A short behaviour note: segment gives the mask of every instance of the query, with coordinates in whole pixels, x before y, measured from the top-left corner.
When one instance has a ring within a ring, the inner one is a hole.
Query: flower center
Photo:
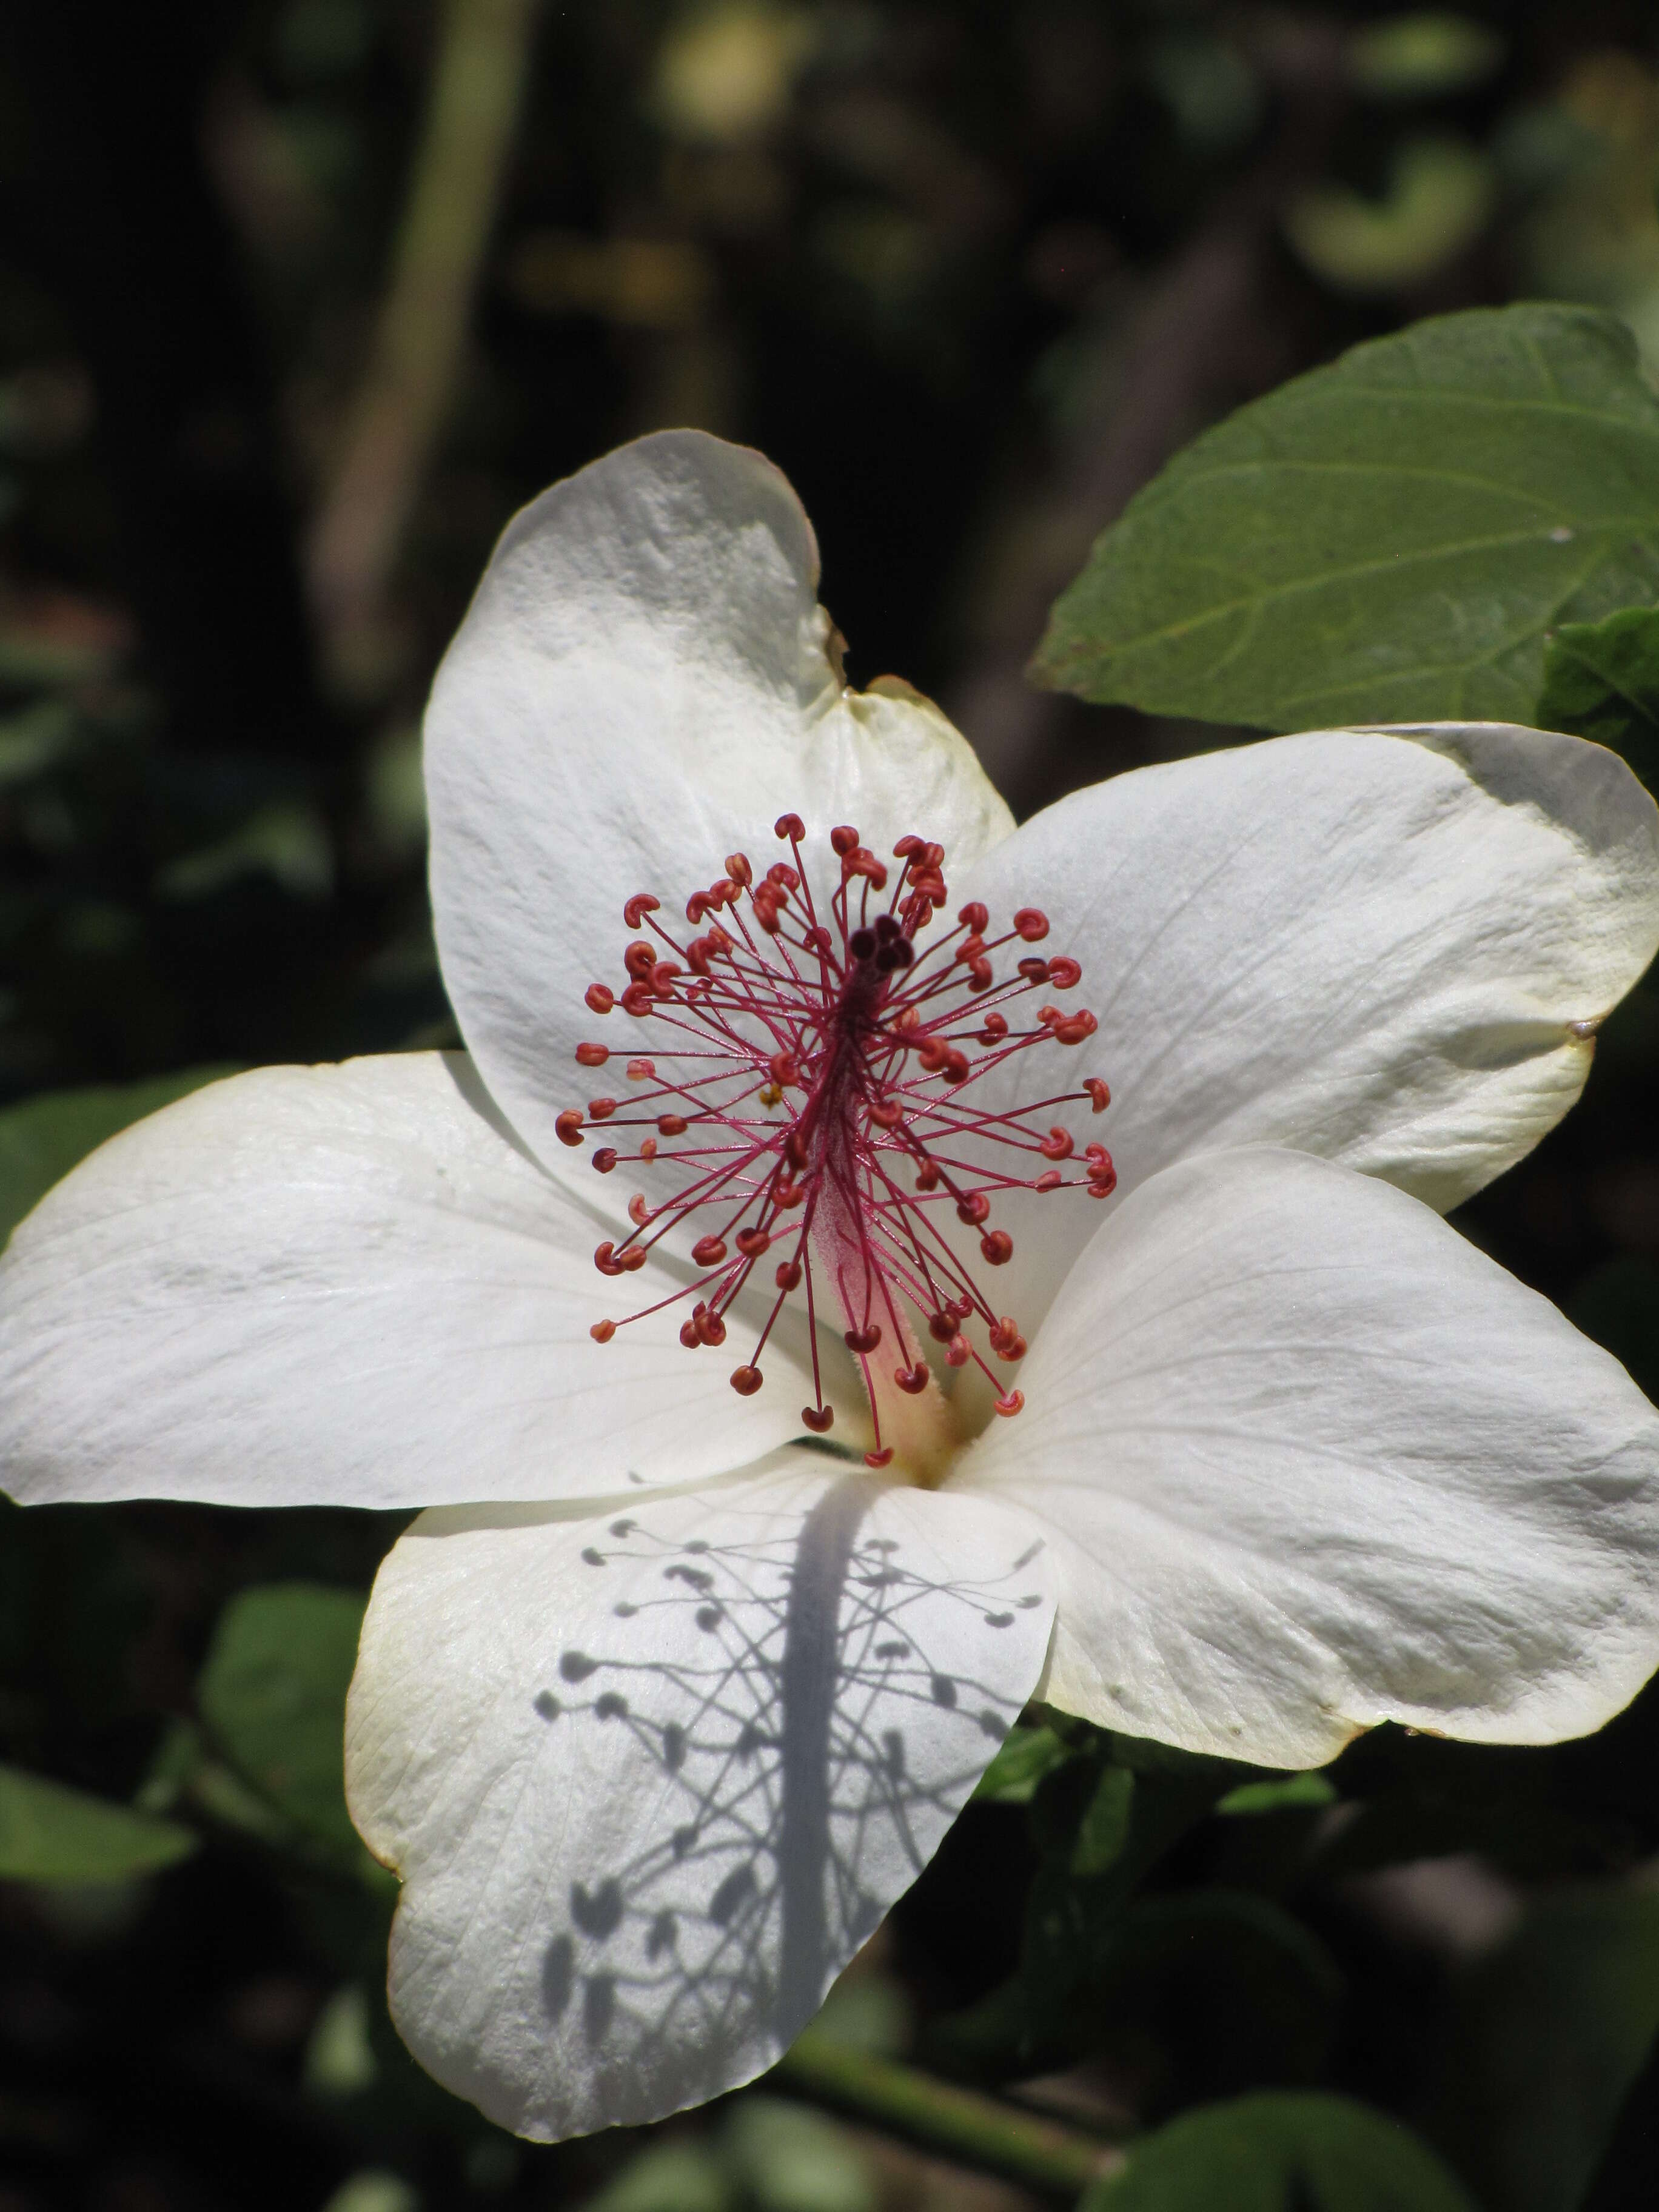
[[[602,1175],[625,1163],[672,1169],[678,1188],[654,1206],[642,1191],[629,1200],[630,1233],[597,1248],[595,1265],[608,1278],[637,1270],[663,1237],[690,1225],[697,1279],[650,1307],[592,1327],[597,1341],[684,1301],[691,1304],[678,1335],[690,1350],[723,1346],[734,1300],[754,1281],[769,1299],[752,1352],[729,1378],[744,1396],[763,1387],[763,1353],[788,1300],[804,1298],[815,1392],[800,1419],[818,1435],[834,1425],[820,1370],[819,1321],[838,1322],[868,1396],[875,1438],[866,1464],[885,1468],[901,1449],[912,1472],[927,1480],[955,1440],[951,1413],[922,1341],[947,1370],[975,1364],[992,1382],[999,1414],[1017,1414],[1024,1397],[993,1370],[1018,1362],[1027,1348],[1017,1322],[990,1302],[952,1220],[977,1234],[985,1268],[1006,1266],[1015,1248],[991,1216],[1000,1193],[1075,1188],[1104,1199],[1116,1182],[1109,1152],[1045,1119],[1066,1105],[1104,1111],[1111,1094],[1100,1078],[1013,1110],[975,1105],[974,1085],[1020,1052],[1078,1046],[1097,1030],[1093,1014],[1030,997],[1073,990],[1082,975],[1076,960],[1024,952],[999,982],[993,956],[1048,936],[1047,916],[1025,908],[995,937],[983,904],[963,905],[953,927],[916,942],[946,902],[943,847],[908,835],[894,846],[895,872],[844,825],[830,832],[840,880],[825,902],[815,898],[803,857],[804,823],[787,813],[775,826],[791,854],[757,878],[745,854],[729,854],[720,879],[687,901],[684,941],[659,920],[660,901],[643,892],[626,901],[626,926],[650,931],[627,946],[623,988],[592,983],[585,1001],[597,1016],[620,1008],[646,1030],[653,1054],[626,1059],[627,1097],[598,1097],[557,1116],[557,1134],[569,1146],[602,1132],[591,1164]],[[581,1043],[575,1059],[592,1070],[614,1058],[605,1044]]]

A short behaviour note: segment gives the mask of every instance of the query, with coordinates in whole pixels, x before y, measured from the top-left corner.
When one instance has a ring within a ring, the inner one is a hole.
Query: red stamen
[[[793,856],[757,873],[745,854],[727,854],[720,878],[686,900],[686,919],[703,933],[680,940],[648,892],[627,899],[623,922],[651,932],[625,947],[626,987],[589,986],[585,1003],[600,1015],[616,1006],[658,1028],[652,1056],[629,1056],[625,1072],[638,1097],[597,1099],[556,1116],[560,1140],[577,1146],[598,1122],[614,1138],[591,1155],[596,1170],[609,1174],[620,1160],[673,1162],[681,1186],[654,1206],[637,1193],[627,1207],[633,1233],[598,1247],[594,1264],[607,1277],[638,1269],[663,1236],[694,1224],[695,1282],[644,1311],[696,1299],[678,1335],[690,1349],[723,1344],[731,1308],[773,1244],[784,1244],[752,1356],[729,1379],[740,1395],[762,1388],[761,1354],[786,1300],[805,1286],[817,1400],[800,1417],[819,1436],[835,1419],[817,1380],[818,1311],[838,1319],[869,1391],[877,1432],[868,1466],[890,1465],[895,1448],[882,1439],[881,1401],[890,1384],[916,1398],[935,1380],[911,1322],[942,1349],[945,1367],[988,1366],[969,1330],[981,1331],[991,1358],[1012,1364],[1027,1350],[1015,1318],[998,1313],[977,1285],[950,1224],[979,1229],[979,1256],[988,1267],[1006,1266],[1015,1248],[1007,1231],[988,1225],[995,1197],[1012,1189],[1111,1194],[1116,1174],[1103,1146],[1079,1148],[1053,1109],[1072,1104],[1104,1111],[1111,1093],[1101,1078],[1017,1109],[975,1109],[972,1085],[1017,1052],[1082,1043],[1097,1027],[1088,1010],[1022,1005],[1031,992],[1072,990],[1082,976],[1074,957],[1022,957],[1000,983],[992,957],[1012,943],[1042,941],[1050,927],[1041,910],[1023,908],[999,936],[982,902],[964,904],[954,927],[930,932],[947,898],[943,847],[908,835],[893,848],[897,876],[845,824],[830,832],[839,876],[827,901],[817,898],[804,863],[802,817],[788,813],[775,827]],[[606,1064],[609,1048],[585,1042],[575,1055],[585,1068]],[[1023,1394],[996,1383],[999,1413],[1018,1413]],[[604,1343],[623,1324],[605,1320],[590,1332]]]

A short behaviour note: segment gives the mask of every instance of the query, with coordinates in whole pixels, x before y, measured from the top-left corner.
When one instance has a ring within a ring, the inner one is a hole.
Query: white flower
[[[1523,1154],[1578,1093],[1597,1021],[1642,973],[1659,941],[1659,848],[1654,806],[1611,754],[1571,738],[1497,726],[1320,732],[1119,776],[1018,829],[945,719],[899,684],[846,691],[829,655],[811,529],[782,477],[756,455],[685,432],[643,440],[549,492],[509,528],[438,678],[427,729],[435,913],[445,974],[470,1051],[261,1071],[207,1089],[112,1141],[41,1204],[4,1260],[0,1436],[15,1495],[431,1505],[385,1563],[368,1614],[348,1729],[354,1817],[406,1883],[392,1948],[392,2009],[422,2061],[504,2124],[541,2137],[647,2118],[744,2081],[773,2059],[940,1838],[1032,1693],[1108,1726],[1272,1765],[1305,1765],[1384,1717],[1484,1741],[1542,1741],[1595,1729],[1632,1695],[1659,1658],[1659,1420],[1620,1367],[1436,1218]],[[1082,977],[1078,999],[1032,1022],[1006,945],[983,995],[963,939],[1042,908],[1040,994]],[[761,887],[771,855],[831,901],[854,825],[851,927],[907,900],[861,952]],[[708,963],[648,939],[641,1016],[590,1012],[588,986],[622,988],[623,902],[647,891],[665,902],[635,915]],[[745,1222],[774,1256],[687,1257],[714,1215],[691,1205],[719,1143],[738,1174],[721,1243]],[[631,1079],[646,1110],[580,1107],[596,1042],[659,1064]],[[811,1212],[817,1328],[775,1283]],[[969,1076],[917,1050],[948,1005]],[[981,1010],[1008,1006],[1026,1047],[1004,1055]],[[922,1324],[944,1291],[961,1341],[943,1352]],[[958,1225],[954,1200],[981,1192],[993,1221]]]

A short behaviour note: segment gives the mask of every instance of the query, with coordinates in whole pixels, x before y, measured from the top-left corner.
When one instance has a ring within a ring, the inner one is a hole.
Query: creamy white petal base
[[[685,897],[723,873],[725,854],[742,848],[760,872],[781,855],[773,823],[786,811],[801,814],[826,881],[837,881],[826,840],[832,826],[850,821],[879,853],[911,830],[945,842],[959,863],[976,858],[1009,832],[1013,820],[965,742],[935,707],[896,680],[848,691],[829,655],[829,620],[816,603],[819,562],[810,524],[785,477],[759,454],[691,430],[641,438],[548,490],[508,526],[438,675],[424,726],[434,915],[446,981],[467,1041],[497,1099],[555,1174],[580,1176],[581,1162],[556,1141],[554,1115],[580,1096],[574,1046],[590,1035],[626,1048],[633,1024],[617,1013],[602,1032],[582,1001],[592,981],[621,986],[626,898],[652,891],[682,928]]]
[[[994,1501],[888,1487],[864,1473],[797,1448],[752,1479],[685,1495],[617,1502],[602,1516],[430,1513],[401,1540],[380,1571],[347,1715],[347,1781],[353,1817],[372,1848],[405,1878],[392,1938],[390,1999],[398,2029],[424,2067],[502,2125],[538,2139],[646,2121],[740,2084],[772,2063],[818,2007],[830,1982],[933,1854],[1039,1677],[1053,1618],[1042,1534]]]
[[[1103,1224],[1064,1286],[1025,1364],[1026,1413],[979,1440],[952,1474],[951,1490],[1015,1500],[1048,1531],[1056,1562],[1058,1620],[1046,1697],[1097,1722],[1196,1750],[1291,1767],[1328,1759],[1359,1729],[1388,1718],[1476,1741],[1547,1741],[1594,1730],[1636,1693],[1659,1655],[1659,1416],[1616,1362],[1417,1201],[1383,1183],[1305,1155],[1262,1149],[1199,1158],[1151,1178]]]
[[[1055,926],[1043,951],[1073,953],[1085,971],[1075,997],[1097,1014],[1100,1033],[1074,1055],[1111,1083],[1115,1104],[1088,1132],[1111,1149],[1123,1195],[1164,1165],[1204,1151],[1256,1143],[1290,1145],[1389,1180],[1446,1212],[1524,1155],[1576,1101],[1590,1066],[1595,1025],[1638,981],[1659,948],[1659,808],[1619,758],[1584,740],[1504,725],[1447,725],[1395,732],[1345,730],[1287,737],[1124,775],[1063,799],[1022,827],[951,888],[1002,913],[1025,902],[1045,908]],[[1017,1201],[1005,1210],[1018,1247],[1007,1295],[1029,1330],[1095,1225],[1080,1207]],[[1020,1054],[977,1093],[1012,1103],[1059,1087],[1048,1053]]]
[[[20,1225],[0,1263],[0,1462],[5,1489],[23,1502],[166,1497],[246,1504],[318,1503],[381,1507],[588,1495],[707,1476],[750,1462],[798,1431],[811,1381],[775,1343],[762,1396],[741,1401],[726,1379],[741,1352],[684,1351],[670,1312],[595,1345],[588,1329],[611,1301],[629,1312],[680,1287],[655,1265],[608,1283],[592,1264],[605,1226],[539,1170],[499,1119],[465,1054],[422,1054],[258,1071],[207,1087],[122,1133],[91,1156]]]

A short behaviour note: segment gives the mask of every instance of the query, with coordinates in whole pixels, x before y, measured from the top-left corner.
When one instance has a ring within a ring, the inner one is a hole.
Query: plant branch
[[[309,591],[325,635],[335,653],[373,623],[453,396],[477,285],[528,71],[538,0],[445,0],[430,94],[389,281],[361,389],[350,409],[340,460],[313,528],[307,561]]]
[[[801,2035],[768,2078],[770,2087],[834,2109],[978,2171],[992,2172],[1045,2194],[1071,2200],[1097,2180],[1121,2170],[1123,2153],[981,2092],[948,2082],[902,2063],[855,2049],[810,2029]]]

